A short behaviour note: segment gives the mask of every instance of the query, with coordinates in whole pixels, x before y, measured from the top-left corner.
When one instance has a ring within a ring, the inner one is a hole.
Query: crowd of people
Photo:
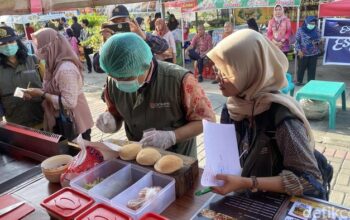
[[[289,51],[291,28],[289,19],[284,15],[282,6],[278,5],[274,8],[274,16],[269,23],[267,38],[260,34],[255,20],[248,20],[249,29],[234,31],[231,22],[225,23],[222,39],[214,46],[212,42],[212,38],[203,25],[197,26],[197,32],[186,51],[192,59],[197,61],[199,72],[198,80],[190,71],[175,64],[176,50],[171,32],[178,24],[175,17],[171,15],[168,24],[161,18],[157,17],[151,23],[155,33],[145,33],[140,26],[140,21],[131,20],[127,8],[119,4],[113,11],[109,19],[109,24],[129,23],[130,33],[116,33],[106,24],[102,24],[100,32],[104,42],[92,63],[88,55],[92,53],[92,48],[88,46],[83,47],[89,73],[94,68],[108,75],[103,95],[107,110],[99,115],[95,124],[103,133],[116,133],[123,125],[129,141],[137,141],[147,146],[152,146],[196,158],[196,138],[203,130],[202,119],[215,122],[215,114],[210,102],[199,82],[203,81],[202,73],[205,62],[212,62],[215,67],[216,78],[222,95],[228,98],[222,112],[221,123],[234,123],[243,171],[241,176],[221,175],[216,177],[224,182],[223,187],[214,187],[214,191],[222,194],[242,190],[279,192],[291,195],[305,195],[325,199],[327,191],[324,186],[321,172],[314,154],[315,144],[310,126],[300,106],[292,97],[281,94],[279,90],[287,84],[285,74],[288,69],[288,61],[284,53]],[[58,117],[61,107],[73,122],[76,135],[81,134],[84,139],[90,140],[91,129],[94,125],[90,109],[83,91],[83,66],[78,56],[77,44],[89,37],[89,20],[82,20],[81,26],[73,16],[73,26],[67,27],[65,19],[60,23],[61,27],[56,30],[49,28],[43,28],[31,34],[35,55],[28,55],[27,50],[11,27],[0,27],[0,113],[7,121],[55,133]],[[303,26],[298,30],[296,40],[296,49],[301,60],[298,73],[298,82],[302,83],[304,70],[309,69],[308,80],[315,78],[315,61],[319,52],[317,46],[320,41],[315,18],[307,18]],[[24,97],[20,98],[12,96],[17,87],[23,88]],[[37,67],[42,60],[45,64],[45,74],[41,77]],[[60,32],[64,28],[66,36]]]

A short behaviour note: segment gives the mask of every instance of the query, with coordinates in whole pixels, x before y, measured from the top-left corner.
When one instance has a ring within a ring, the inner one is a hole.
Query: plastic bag
[[[326,116],[328,115],[328,111],[329,107],[327,102],[320,101],[309,99],[301,99],[300,103],[304,111],[307,118],[307,119],[314,120],[318,120],[322,119]]]
[[[90,169],[105,160],[109,160],[118,157],[118,148],[111,148],[107,146],[102,143],[95,143],[84,140],[80,134],[77,139],[77,143],[81,150],[73,159],[73,160],[68,166],[67,170],[61,175],[60,180],[62,187],[69,186],[70,181],[82,173]]]

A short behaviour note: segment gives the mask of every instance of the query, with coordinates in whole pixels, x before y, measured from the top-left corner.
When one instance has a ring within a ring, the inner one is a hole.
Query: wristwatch
[[[252,182],[252,187],[250,189],[251,192],[258,192],[258,181],[256,176],[251,176]]]

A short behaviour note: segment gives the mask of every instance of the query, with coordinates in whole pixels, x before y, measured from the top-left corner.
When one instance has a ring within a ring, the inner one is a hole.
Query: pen
[[[30,80],[28,83],[27,89],[30,88],[31,84]]]
[[[197,196],[200,196],[212,191],[212,188],[210,187],[206,187],[204,188],[199,190],[195,192],[196,197]]]

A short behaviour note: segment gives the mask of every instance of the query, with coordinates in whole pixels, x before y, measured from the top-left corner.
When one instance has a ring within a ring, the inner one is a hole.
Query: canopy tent
[[[339,16],[346,17],[350,17],[350,1],[348,0],[340,0],[336,1],[328,3],[323,3],[319,5],[319,17],[332,17]]]
[[[246,8],[270,7],[274,7],[277,3],[285,7],[297,7],[297,21],[296,30],[299,26],[300,14],[300,8],[301,0],[210,0],[212,1],[206,0],[178,0],[176,1],[168,2],[164,3],[166,7],[181,8],[181,14],[217,9],[223,9]],[[181,29],[183,34],[183,19],[181,23],[182,25]],[[184,46],[184,40],[182,34],[182,46]],[[295,71],[297,64],[297,58],[295,61]]]
[[[181,8],[182,13],[210,10],[217,9],[225,9],[240,8],[269,7],[273,7],[277,4],[283,5],[285,7],[300,7],[301,0],[258,0],[260,1],[254,0],[210,0],[212,1],[204,0],[176,0],[178,1],[166,2],[165,5],[167,7],[177,7]]]
[[[2,0],[0,6],[0,15],[16,15],[36,13],[47,13],[53,11],[59,11],[68,10],[76,8],[80,8],[100,6],[108,5],[123,4],[145,2],[149,2],[146,0]]]
[[[1,22],[5,22],[7,24],[23,24],[41,21],[45,21],[62,18],[63,17],[70,17],[74,15],[77,16],[77,11],[65,11],[63,12],[54,12],[46,14],[30,14],[24,15],[0,16],[0,20]]]

